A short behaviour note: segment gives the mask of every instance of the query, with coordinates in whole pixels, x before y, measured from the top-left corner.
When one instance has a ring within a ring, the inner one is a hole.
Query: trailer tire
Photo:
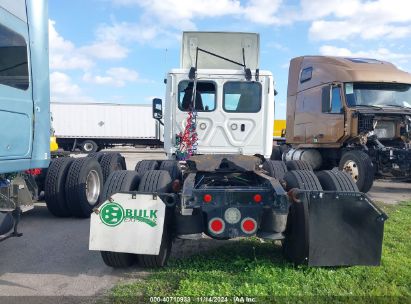
[[[137,163],[135,167],[135,171],[139,173],[140,177],[141,177],[148,171],[153,170],[157,170],[159,166],[157,161],[155,160],[142,160]]]
[[[313,171],[313,169],[310,164],[302,160],[289,160],[291,161],[286,161],[286,165],[289,171],[298,170],[302,170]]]
[[[109,153],[103,155],[100,161],[100,164],[102,168],[103,176],[103,181],[105,182],[111,173],[117,171],[122,170],[126,170],[126,165],[124,157],[120,155],[122,154],[116,153]]]
[[[282,155],[281,151],[280,146],[273,146],[272,150],[272,154],[271,155],[270,160],[274,160],[277,161],[282,159]]]
[[[57,217],[68,217],[72,215],[70,211],[66,200],[65,187],[67,175],[70,167],[75,159],[68,157],[60,157],[52,160],[47,172],[45,180],[45,197],[46,205],[50,213]]]
[[[127,171],[124,170],[120,171],[115,171],[111,173],[106,182],[101,196],[101,202],[103,202],[109,198],[113,194],[123,191],[133,191],[137,190],[140,180],[139,175],[134,171]],[[101,255],[105,264],[108,266],[115,268],[121,268],[128,267],[133,265],[136,259],[134,254],[106,251],[101,251]]]
[[[323,190],[319,180],[313,171],[305,170],[295,170],[291,171],[285,172],[284,179],[286,182],[286,190],[288,191],[294,188],[305,190],[310,190],[321,191]]]
[[[159,168],[159,170],[163,170],[169,172],[170,176],[173,181],[177,179],[180,180],[182,179],[181,173],[181,169],[179,165],[178,161],[172,160],[163,160],[160,165]]]
[[[166,208],[166,215],[164,224],[164,228],[160,247],[160,251],[158,255],[138,255],[138,259],[141,266],[149,268],[156,268],[165,266],[168,260],[171,251],[172,243],[172,239],[171,232],[168,226],[170,219],[170,213]],[[161,192],[166,193],[170,192],[171,184],[172,181],[169,172],[161,170],[154,171],[150,170],[145,173],[142,178],[138,190],[142,192]]]
[[[284,162],[282,161],[266,160],[263,164],[263,169],[268,172],[268,175],[274,178],[279,179],[283,179],[286,172],[288,171],[286,166]]]
[[[81,151],[85,153],[93,153],[98,151],[99,150],[99,146],[98,145],[95,141],[91,140],[86,140],[82,142],[81,141],[80,147]]]
[[[103,176],[100,164],[93,158],[84,157],[84,158],[75,159],[68,172],[65,188],[66,199],[68,207],[72,214],[77,217],[84,218],[90,217],[93,207],[99,203],[99,196],[102,192],[103,188]]]
[[[316,176],[317,176],[322,186],[323,190],[330,191],[339,191],[360,192],[355,182],[350,175],[346,172],[334,169],[332,170],[327,170],[316,172]]]
[[[308,254],[309,247],[308,232],[308,208],[307,201],[297,202],[292,203],[289,209],[289,213],[287,219],[286,229],[284,233],[285,237],[282,247],[284,256],[293,263],[298,264],[304,263]],[[290,171],[285,174],[284,180],[286,181],[287,189],[288,190],[295,188],[305,190],[310,190],[321,191],[322,189],[320,182],[313,171],[301,170],[302,171],[295,170],[297,171]]]
[[[374,170],[374,166],[370,158],[367,154],[362,151],[356,150],[345,152],[342,156],[339,163],[339,169],[346,172],[351,175],[351,176],[356,183],[358,187],[359,191],[366,193],[370,190],[373,184],[375,171]]]

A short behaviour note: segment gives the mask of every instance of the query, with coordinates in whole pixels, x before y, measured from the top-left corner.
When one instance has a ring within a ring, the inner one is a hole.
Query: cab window
[[[179,93],[178,96],[178,106],[181,111],[188,111],[194,109],[200,112],[210,112],[215,110],[216,106],[216,86],[214,82],[208,82],[198,81],[196,87],[196,97],[193,101],[193,91],[194,83],[191,81],[185,81],[180,82],[178,86]]]
[[[28,59],[27,52],[27,45],[24,37],[0,24],[0,84],[23,90],[27,90],[29,86]]]
[[[334,113],[338,114],[342,113],[341,93],[341,91],[339,87],[333,87],[332,89],[331,104],[331,108],[330,113]]]
[[[257,82],[242,82],[225,82],[223,91],[224,93],[223,107],[226,112],[247,113],[256,113],[260,111],[261,107],[261,84]]]

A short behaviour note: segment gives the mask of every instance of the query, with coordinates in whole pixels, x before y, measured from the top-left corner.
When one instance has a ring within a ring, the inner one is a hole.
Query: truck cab
[[[410,148],[411,132],[411,74],[399,69],[389,62],[373,59],[318,56],[303,56],[291,60],[289,75],[287,105],[287,143],[293,147],[285,156],[286,159],[304,158],[316,169],[325,169],[337,166],[351,174],[356,181],[361,191],[367,192],[371,188],[374,178],[407,179],[411,178],[411,152]]]
[[[258,80],[249,81],[245,80],[243,70],[198,70],[197,93],[195,109],[198,141],[195,148],[197,154],[233,154],[270,156],[272,141],[272,132],[274,103],[273,96],[270,92],[273,88],[273,78],[271,73],[264,71],[260,73]],[[190,86],[193,87],[193,81],[188,78],[189,70],[185,69],[177,69],[170,72],[167,79],[167,94],[165,106],[165,150],[169,158],[176,157],[177,148],[177,135],[184,132],[187,125],[187,118],[191,109],[183,103],[191,96]]]
[[[164,145],[168,158],[174,159],[178,156],[179,134],[183,134],[187,126],[187,117],[194,111],[197,138],[194,149],[196,154],[220,154],[259,155],[267,157],[271,156],[272,142],[274,103],[274,82],[271,72],[258,70],[259,35],[247,33],[228,33],[187,32],[183,33],[182,59],[181,68],[171,70],[168,74],[166,80],[167,84],[164,111],[161,115],[164,119]],[[196,65],[196,96],[194,105],[190,105],[193,93],[194,80],[189,77],[190,69]],[[237,64],[245,62],[246,67],[250,70],[250,79],[246,80],[244,66]],[[226,39],[234,41],[229,46],[223,43]],[[203,49],[207,52],[195,54],[197,48]]]
[[[9,1],[5,0],[0,2],[0,145],[0,239],[9,232],[16,222],[16,218],[20,211],[28,208],[36,194],[35,184],[25,172],[28,170],[48,167],[50,159],[50,130],[48,52],[48,13],[46,1],[27,1],[21,0]]]

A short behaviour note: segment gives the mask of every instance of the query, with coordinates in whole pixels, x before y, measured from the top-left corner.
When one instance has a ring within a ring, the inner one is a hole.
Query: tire
[[[182,179],[180,166],[179,165],[178,161],[172,160],[165,160],[163,161],[162,161],[159,167],[159,170],[163,170],[169,172],[170,176],[173,181],[177,179],[180,180]]]
[[[135,255],[133,254],[128,253],[124,253],[105,251],[101,251],[101,255],[104,262],[107,266],[115,268],[124,268],[132,266],[135,262]]]
[[[111,173],[106,182],[101,196],[101,201],[103,202],[109,198],[112,194],[123,191],[132,191],[137,190],[140,180],[139,175],[134,171],[115,171]],[[128,253],[113,252],[107,251],[101,251],[101,255],[105,264],[108,266],[115,268],[122,268],[132,266],[135,262],[135,255]]]
[[[281,151],[280,146],[273,146],[272,151],[272,153],[270,159],[272,160],[276,160],[278,161],[282,159],[282,155]]]
[[[359,190],[355,182],[349,174],[343,171],[335,170],[328,170],[316,172],[316,176],[317,176],[323,189],[327,191],[341,191],[358,192]]]
[[[157,170],[159,166],[157,161],[155,160],[142,160],[136,164],[135,171],[139,173],[140,177],[142,177],[147,171],[152,170]]]
[[[105,182],[110,174],[115,171],[124,170],[126,170],[126,165],[124,157],[120,156],[122,155],[118,153],[109,153],[103,155],[100,161],[100,164],[102,168],[103,174],[103,181]]]
[[[267,160],[263,163],[263,169],[268,172],[268,175],[274,178],[279,179],[283,179],[286,172],[287,172],[287,168],[284,162],[283,161],[279,161]]]
[[[137,190],[140,182],[140,178],[137,172],[131,171],[122,170],[120,171],[115,171],[111,173],[106,182],[103,189],[101,196],[101,202],[103,202],[109,198],[112,194],[123,191],[133,191]]]
[[[74,160],[73,158],[69,157],[63,157],[59,158],[53,159],[47,171],[47,174],[45,180],[45,199],[47,207],[50,213],[58,217],[68,217],[72,215],[68,207],[66,199],[66,195],[65,188],[67,175],[70,168]]]
[[[166,215],[162,239],[160,247],[160,251],[158,255],[139,255],[138,258],[141,266],[149,268],[156,268],[165,266],[168,260],[171,251],[172,243],[172,239],[171,232],[168,226],[170,219],[170,212],[166,211]],[[156,171],[150,170],[145,173],[142,178],[138,190],[141,192],[170,192],[171,184],[172,181],[170,175],[167,171],[160,170]]]
[[[97,143],[95,141],[91,140],[86,140],[82,142],[81,141],[80,147],[81,151],[85,153],[93,153],[98,151],[99,147]]]
[[[304,161],[300,160],[291,160],[286,162],[287,169],[290,171],[297,170],[302,170],[313,171],[313,169],[310,164]]]
[[[288,191],[294,188],[305,190],[312,190],[319,191],[323,190],[319,180],[313,171],[303,170],[295,170],[293,171],[289,171],[285,173],[284,178],[286,182],[286,190]]]
[[[365,153],[361,151],[357,150],[353,150],[347,152],[343,154],[339,163],[339,169],[348,173],[353,179],[356,183],[359,191],[366,193],[370,190],[373,184],[375,171],[374,166],[369,156]]]
[[[90,217],[93,207],[99,203],[99,196],[102,192],[103,188],[103,176],[100,164],[93,158],[84,157],[74,160],[68,172],[65,188],[66,199],[68,208],[74,217],[86,218]],[[92,188],[91,192],[86,190]]]
[[[96,159],[99,163],[100,162],[104,155],[108,153],[102,152],[92,152],[94,153],[90,153],[86,156],[89,157]]]
[[[292,203],[289,209],[289,213],[287,219],[286,229],[284,233],[285,237],[282,247],[284,256],[289,260],[296,264],[304,263],[306,258],[308,255],[309,244],[308,235],[308,210],[307,201],[303,201],[298,203]],[[304,190],[314,190],[321,191],[322,189],[321,185],[314,172],[306,170],[297,170],[293,171],[289,171],[285,174],[284,179],[286,181],[287,191],[296,188]]]

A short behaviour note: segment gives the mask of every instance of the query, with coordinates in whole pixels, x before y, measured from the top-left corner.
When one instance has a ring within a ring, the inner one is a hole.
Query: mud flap
[[[100,205],[91,216],[90,228],[89,249],[93,250],[152,255],[158,255],[160,250],[165,216],[165,205],[160,197],[152,194],[135,194],[117,193],[112,196],[110,201],[107,201]]]
[[[362,193],[344,192],[299,191],[293,195],[299,202],[294,202],[290,208],[289,221],[287,225],[286,238],[284,246],[284,253],[290,260],[298,264],[307,262],[309,266],[337,266],[360,265],[379,265],[381,257],[384,223],[387,218],[386,214],[373,204],[368,196]]]

